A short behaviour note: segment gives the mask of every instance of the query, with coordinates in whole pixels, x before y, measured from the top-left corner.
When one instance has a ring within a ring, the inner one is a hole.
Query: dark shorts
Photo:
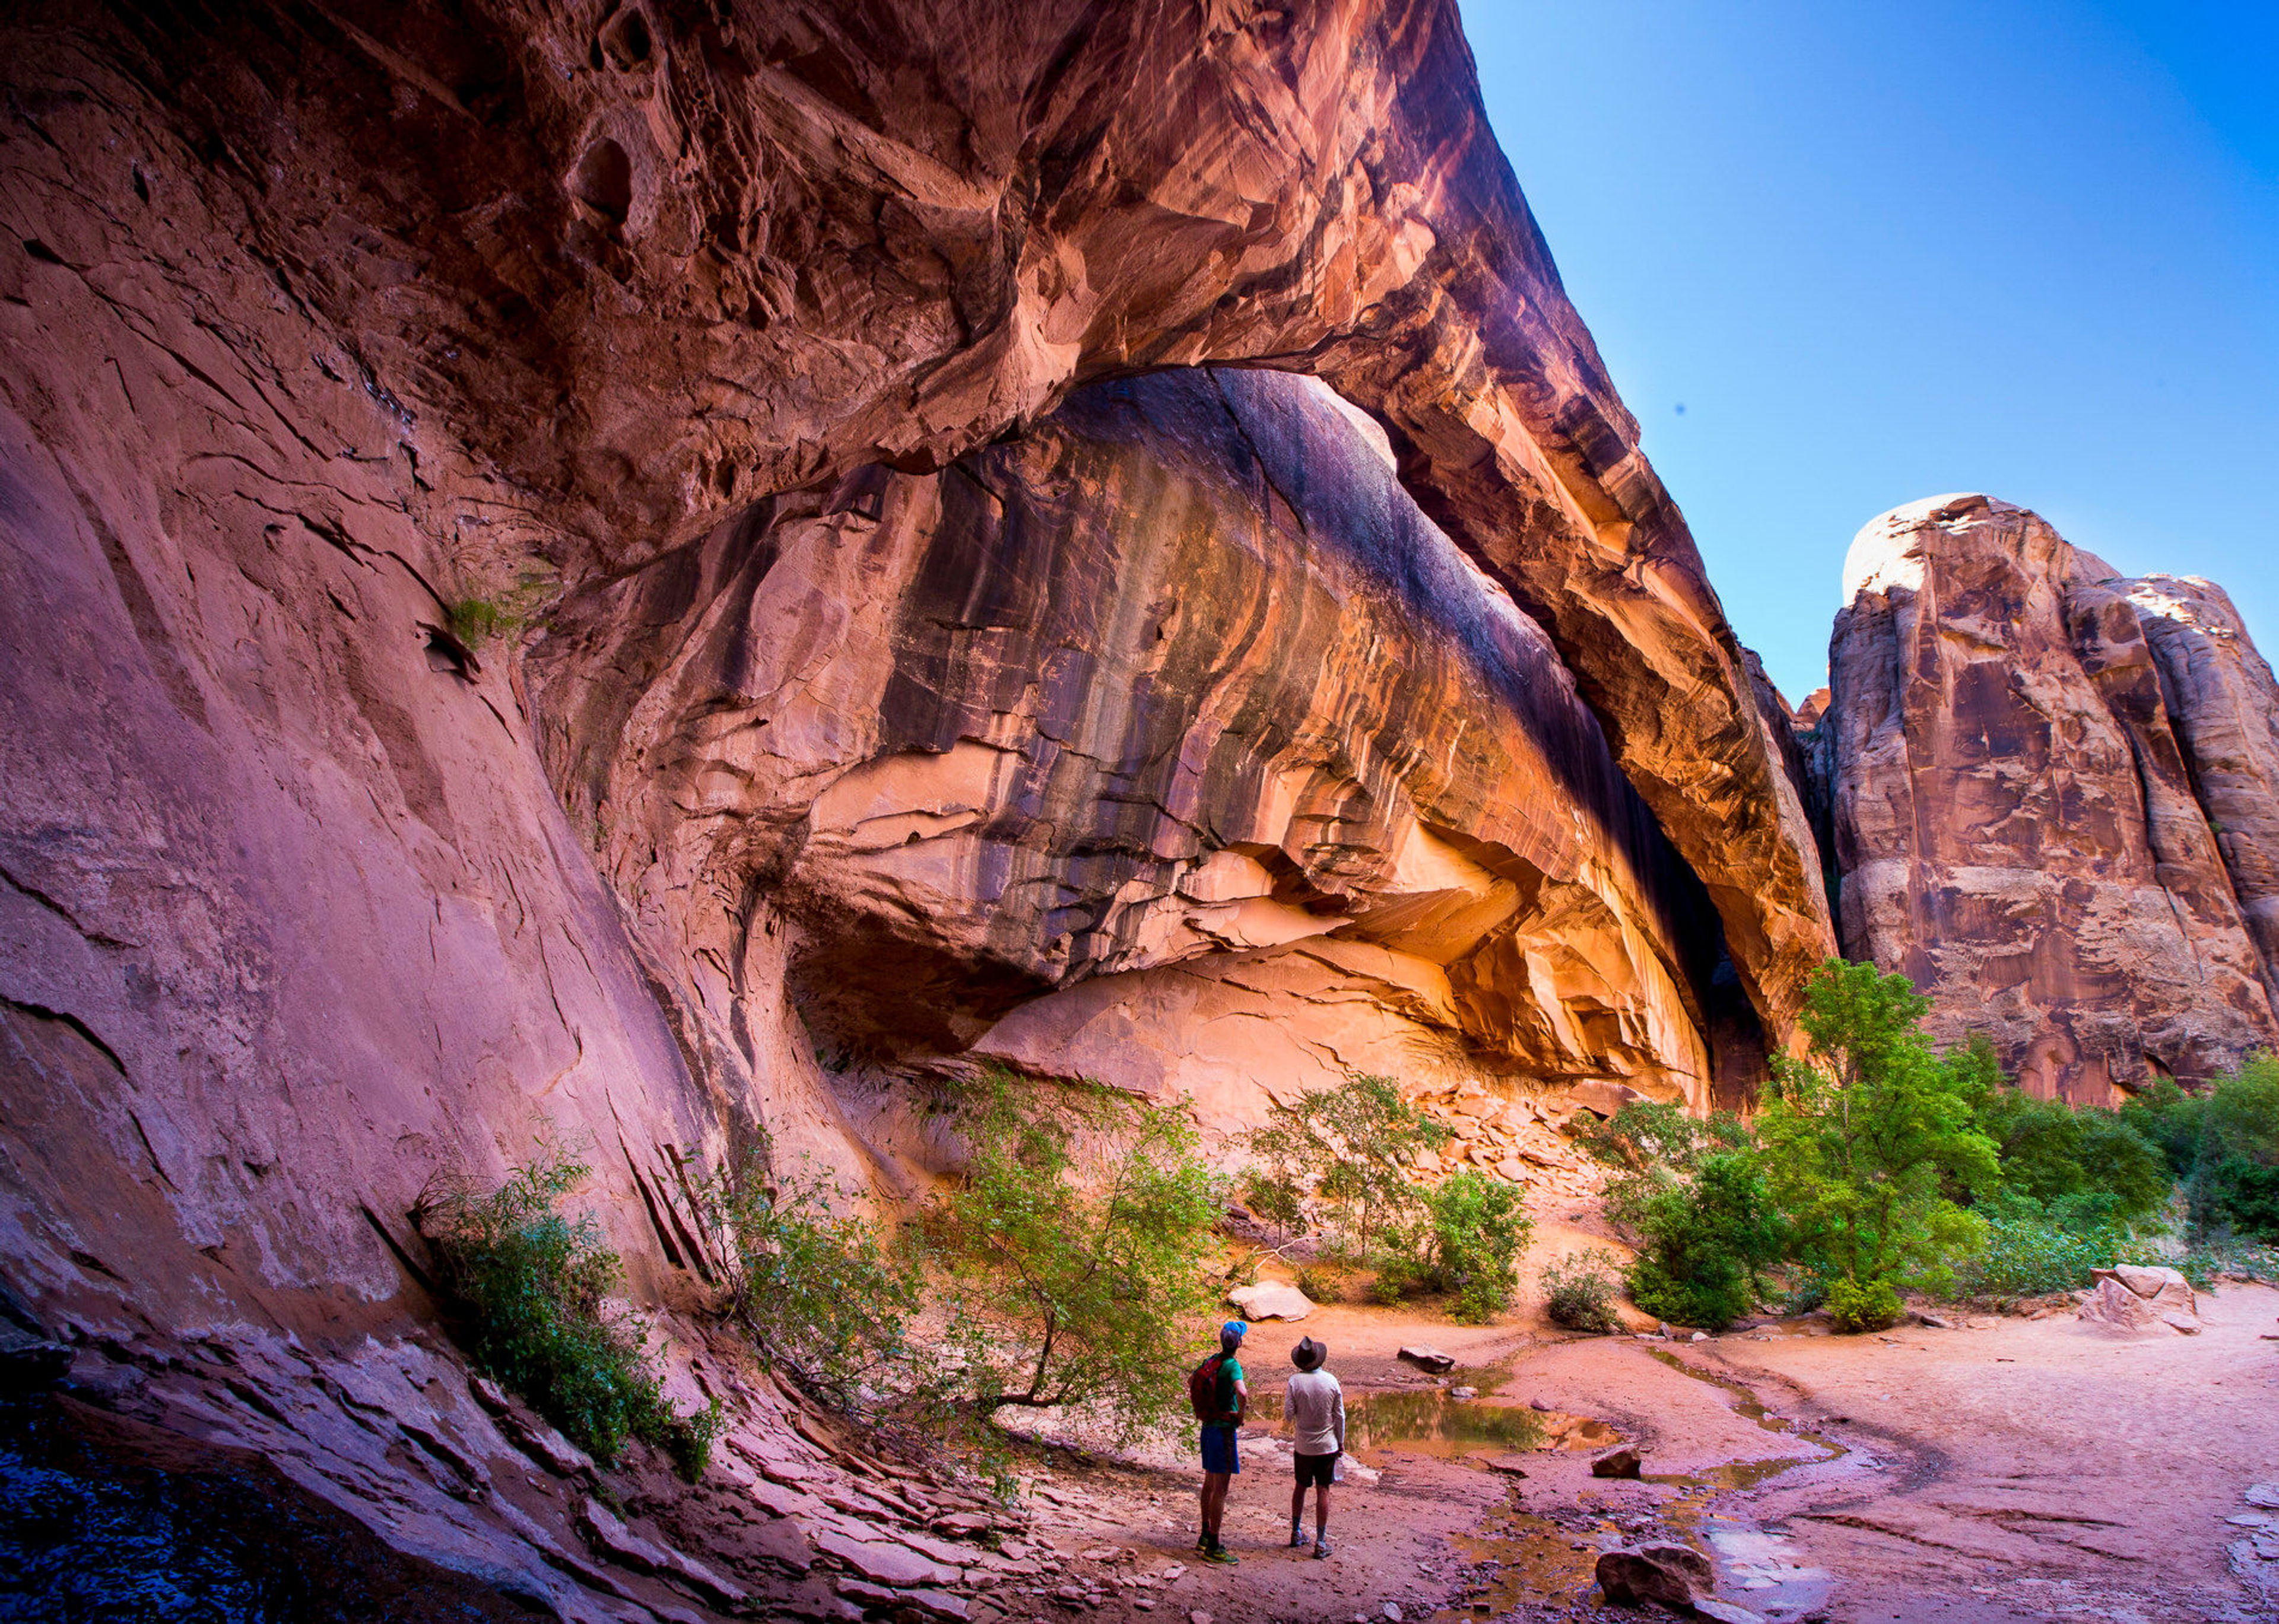
[[[1203,1471],[1207,1474],[1235,1475],[1240,1472],[1237,1427],[1223,1424],[1205,1424],[1201,1430],[1201,1445]]]
[[[1334,1452],[1319,1455],[1298,1454],[1294,1457],[1296,1469],[1297,1485],[1301,1490],[1315,1487],[1328,1487],[1334,1482],[1333,1474],[1341,1452]]]

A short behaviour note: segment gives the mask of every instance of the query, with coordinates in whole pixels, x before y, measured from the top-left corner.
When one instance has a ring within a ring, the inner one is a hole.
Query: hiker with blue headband
[[[1201,1526],[1196,1550],[1207,1561],[1234,1566],[1239,1559],[1224,1547],[1220,1536],[1231,1478],[1239,1471],[1239,1429],[1247,1409],[1247,1387],[1237,1354],[1248,1328],[1242,1321],[1229,1321],[1220,1330],[1220,1352],[1207,1359],[1190,1374],[1188,1385],[1191,1407],[1200,1423],[1203,1480],[1201,1493]]]

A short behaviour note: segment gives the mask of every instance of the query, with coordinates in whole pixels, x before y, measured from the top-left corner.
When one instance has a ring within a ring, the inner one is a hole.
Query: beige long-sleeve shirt
[[[1324,1369],[1293,1375],[1285,1389],[1284,1409],[1295,1432],[1294,1452],[1305,1455],[1326,1455],[1343,1451],[1347,1423],[1340,1384],[1336,1377]]]

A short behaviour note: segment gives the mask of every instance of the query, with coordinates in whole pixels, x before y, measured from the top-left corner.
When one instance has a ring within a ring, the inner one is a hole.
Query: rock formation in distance
[[[1896,509],[1862,529],[1845,563],[1845,598],[1831,645],[1831,696],[1808,742],[1825,798],[1840,927],[1847,954],[1907,972],[1934,1001],[1933,1030],[1952,1039],[1983,1031],[2028,1087],[2098,1105],[2159,1075],[2201,1080],[2279,1038],[2272,1001],[2273,764],[2279,760],[2279,715],[2270,676],[2221,593],[2203,582],[2124,579],[2030,512],[1981,495],[1952,495]]]

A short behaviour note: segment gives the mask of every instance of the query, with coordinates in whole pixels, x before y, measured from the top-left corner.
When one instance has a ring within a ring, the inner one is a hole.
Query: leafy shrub
[[[1636,1222],[1645,1244],[1627,1275],[1632,1298],[1641,1309],[1661,1319],[1684,1325],[1721,1329],[1753,1310],[1762,1293],[1760,1272],[1782,1257],[1784,1229],[1752,1152],[1724,1149],[1702,1159],[1691,1183],[1662,1190],[1648,1199]]]
[[[1522,1191],[1468,1168],[1450,1175],[1428,1198],[1430,1232],[1429,1285],[1454,1294],[1454,1317],[1472,1323],[1488,1323],[1508,1307],[1515,1287],[1517,1261],[1532,1227],[1523,1210]]]
[[[568,1220],[554,1206],[591,1172],[587,1167],[552,1154],[515,1169],[502,1186],[487,1193],[448,1179],[433,1182],[411,1211],[415,1226],[427,1242],[469,1353],[478,1368],[501,1382],[605,1464],[614,1461],[628,1436],[663,1447],[690,1482],[701,1475],[718,1421],[717,1406],[686,1416],[676,1413],[663,1395],[648,1356],[645,1332],[604,1313],[604,1299],[621,1277],[621,1265],[589,1214]]]
[[[1964,1294],[1983,1297],[2030,1296],[2087,1287],[2092,1270],[2120,1261],[2124,1233],[2108,1223],[2070,1224],[2027,1199],[1999,1206],[1989,1218],[1986,1248],[1959,1270],[1959,1284]]]
[[[2160,1148],[2183,1184],[2194,1238],[2205,1240],[2230,1230],[2267,1242],[2279,1243],[2279,1058],[2267,1053],[2251,1057],[2235,1075],[2220,1079],[2203,1095],[2187,1095],[2166,1079],[2123,1107],[2122,1117]]]
[[[1416,1258],[1388,1250],[1380,1252],[1370,1260],[1374,1266],[1366,1290],[1370,1300],[1381,1306],[1394,1306],[1425,1287],[1426,1269]]]
[[[1553,1322],[1568,1329],[1596,1334],[1613,1334],[1621,1329],[1615,1309],[1615,1256],[1603,1249],[1593,1248],[1567,1254],[1544,1269],[1541,1281],[1547,1298],[1546,1313]]]
[[[845,1407],[856,1404],[864,1387],[888,1381],[903,1367],[909,1353],[906,1328],[920,1305],[923,1275],[914,1256],[890,1249],[873,1223],[833,1210],[852,1207],[853,1196],[821,1176],[770,1173],[772,1146],[765,1136],[744,1161],[696,1187],[697,1208],[709,1227],[725,1236],[731,1314],[766,1359]]]
[[[1266,1125],[1247,1136],[1246,1145],[1258,1163],[1244,1178],[1245,1200],[1254,1211],[1294,1233],[1318,1229],[1337,1260],[1371,1268],[1388,1256],[1413,1258],[1426,1201],[1410,1165],[1417,1151],[1440,1146],[1450,1137],[1447,1130],[1401,1099],[1397,1084],[1391,1078],[1362,1074],[1335,1088],[1308,1093],[1294,1105],[1274,1104]]]
[[[951,1341],[965,1409],[985,1419],[1009,1406],[1093,1406],[1126,1439],[1184,1410],[1186,1367],[1214,1299],[1213,1235],[1225,1199],[1221,1180],[1201,1159],[1196,1132],[1181,1113],[1128,1099],[1098,1085],[1041,1086],[995,1069],[985,1075],[956,1115],[971,1156],[961,1185],[934,1203],[926,1221],[946,1272]]]
[[[1880,1330],[1896,1322],[1902,1309],[1898,1293],[1889,1280],[1878,1279],[1863,1282],[1840,1278],[1829,1283],[1824,1306],[1840,1329],[1853,1332]]]

